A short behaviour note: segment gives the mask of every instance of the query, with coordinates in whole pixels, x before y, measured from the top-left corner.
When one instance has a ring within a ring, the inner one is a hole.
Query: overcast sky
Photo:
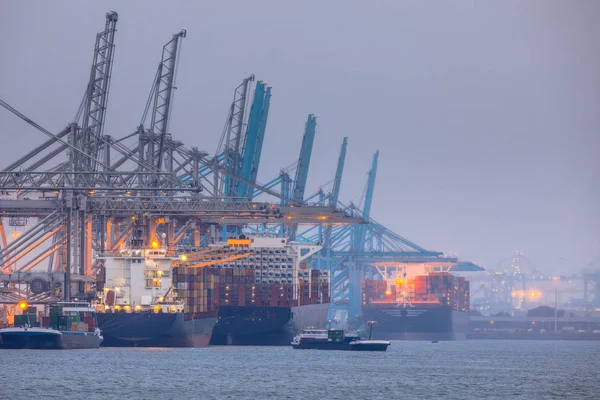
[[[342,137],[349,136],[348,153],[340,200],[359,202],[374,151],[381,150],[372,216],[394,231],[425,248],[457,254],[493,269],[519,249],[538,267],[549,272],[577,272],[600,257],[600,0],[533,1],[234,1],[230,2],[172,1],[0,1],[0,97],[48,129],[57,132],[73,118],[89,76],[95,33],[103,29],[105,11],[114,10],[119,13],[115,60],[105,133],[120,137],[138,126],[160,55],[160,49],[181,27],[189,30],[182,49],[171,129],[175,138],[214,154],[234,89],[250,73],[274,86],[259,179],[264,182],[297,159],[307,113],[319,115],[307,191],[312,192],[333,178]],[[0,110],[0,169],[46,138],[4,110]]]

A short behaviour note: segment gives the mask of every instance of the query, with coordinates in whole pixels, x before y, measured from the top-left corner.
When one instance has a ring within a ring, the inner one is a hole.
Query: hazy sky
[[[266,182],[297,158],[307,114],[316,113],[319,118],[307,190],[312,192],[333,178],[342,137],[349,136],[349,147],[340,200],[359,202],[374,151],[381,150],[372,216],[404,237],[432,250],[457,252],[460,257],[494,268],[518,249],[544,271],[576,272],[600,257],[600,1],[466,1],[239,1],[235,2],[167,1],[39,1],[0,0],[0,96],[49,130],[58,131],[73,118],[88,79],[95,34],[103,29],[105,12],[113,9],[119,13],[115,60],[105,133],[120,137],[138,126],[160,55],[160,49],[181,27],[189,30],[182,49],[171,129],[176,139],[214,153],[235,87],[250,73],[274,86],[259,179]],[[0,109],[0,169],[46,138],[7,112]]]

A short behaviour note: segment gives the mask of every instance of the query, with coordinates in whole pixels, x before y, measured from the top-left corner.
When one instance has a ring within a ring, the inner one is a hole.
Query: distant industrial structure
[[[531,309],[542,305],[578,311],[595,312],[600,309],[600,271],[594,268],[594,263],[590,263],[588,267],[570,275],[549,275],[545,273],[530,260],[521,251],[516,251],[512,258],[506,260],[508,265],[499,264],[495,270],[487,270],[485,274],[470,275],[471,279],[471,307],[485,315],[491,315],[501,313],[524,313]]]

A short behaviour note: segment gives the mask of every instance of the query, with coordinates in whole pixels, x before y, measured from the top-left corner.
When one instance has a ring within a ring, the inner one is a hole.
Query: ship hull
[[[327,324],[328,316],[329,303],[324,303],[320,304],[312,304],[292,307],[292,325],[293,333],[296,334],[308,327],[319,329],[325,329]]]
[[[52,329],[38,328],[31,328],[27,329],[21,328],[8,328],[0,331],[0,348],[5,349],[87,349],[98,348],[103,338],[93,333],[81,332],[60,332]]]
[[[292,336],[287,327],[291,317],[291,307],[255,307],[233,306],[219,306],[219,317],[214,329],[210,343],[212,345],[289,345]]]
[[[331,342],[327,341],[321,342],[316,341],[314,342],[308,342],[292,343],[292,349],[317,350],[329,350],[352,351],[386,351],[390,343],[386,341],[377,340],[379,341],[360,341],[359,343],[343,342]]]
[[[104,337],[102,347],[208,347],[217,318],[213,316],[190,318],[186,318],[183,313],[98,313],[98,324]]]
[[[353,350],[349,343],[347,342],[320,341],[309,342],[292,343],[292,349],[315,350],[335,350],[346,351]]]
[[[210,343],[212,345],[254,345],[277,346],[288,346],[295,335],[308,326],[324,329],[327,319],[328,304],[314,304],[294,307],[245,307],[219,306],[219,319],[215,327]]]
[[[465,339],[469,321],[469,313],[461,312],[444,307],[421,307],[417,306],[405,308],[391,305],[386,307],[370,308],[363,309],[363,315],[366,321],[376,321],[375,327],[377,338],[387,340],[439,340],[448,341]]]

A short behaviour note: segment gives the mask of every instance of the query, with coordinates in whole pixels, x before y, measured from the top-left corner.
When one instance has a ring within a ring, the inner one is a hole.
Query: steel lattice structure
[[[326,206],[311,206],[290,202],[291,206],[253,201],[255,191],[284,199],[281,194],[256,182],[272,89],[262,81],[257,81],[252,104],[247,112],[253,75],[247,78],[236,88],[220,147],[214,157],[196,147],[188,147],[174,138],[169,129],[177,69],[185,30],[178,32],[163,46],[156,74],[139,126],[119,138],[104,134],[118,20],[117,12],[106,13],[104,28],[96,37],[89,80],[75,119],[57,134],[52,133],[3,100],[0,105],[48,137],[46,141],[0,171],[0,240],[0,285],[3,289],[0,301],[26,295],[39,300],[56,297],[60,289],[62,298],[81,297],[93,292],[96,274],[103,272],[102,260],[93,256],[113,251],[131,239],[148,246],[156,241],[173,252],[178,243],[197,246],[215,238],[216,231],[227,225],[264,224],[307,224],[324,223],[352,224],[361,222],[345,211]],[[5,220],[9,225],[26,229],[8,241]],[[38,269],[47,262],[45,273]],[[19,282],[27,282],[25,289]]]

